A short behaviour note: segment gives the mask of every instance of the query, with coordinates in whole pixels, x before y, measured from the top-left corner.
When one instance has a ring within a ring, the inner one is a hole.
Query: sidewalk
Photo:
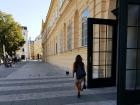
[[[66,76],[65,71],[51,65],[42,63],[40,62],[29,62],[23,66],[14,72],[13,72],[4,79],[0,80],[0,105],[116,105],[116,88],[114,87],[105,88],[85,89],[82,93],[82,94],[81,98],[77,98],[76,93],[74,87],[74,81],[71,74],[68,76]]]

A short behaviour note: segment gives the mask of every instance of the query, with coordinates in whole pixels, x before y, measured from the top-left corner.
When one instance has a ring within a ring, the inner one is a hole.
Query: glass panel
[[[93,79],[98,78],[99,78],[99,74],[98,69],[99,71],[99,66],[93,66],[93,77],[92,75]]]
[[[112,51],[112,39],[107,39],[107,47],[106,51]]]
[[[137,48],[137,35],[138,35],[136,27],[128,27],[128,31],[127,40],[127,48]]]
[[[111,76],[111,66],[106,66],[106,77],[110,78]]]
[[[136,70],[128,70],[130,71],[126,71],[126,89],[130,90],[134,90],[135,89],[136,77]]]
[[[93,51],[99,51],[99,39],[94,39],[93,42]]]
[[[111,65],[112,63],[112,53],[106,53],[106,65]]]
[[[84,22],[82,24],[82,46],[87,45],[87,24],[88,23]]]
[[[136,26],[138,22],[138,15],[140,11],[139,10],[139,6],[137,5],[129,5],[128,8],[128,25],[131,26]]]
[[[99,65],[99,53],[93,53],[93,65]]]
[[[100,62],[100,65],[105,65],[105,63],[106,53],[100,53],[100,60],[99,58]]]
[[[85,41],[85,45],[87,45],[87,23],[84,24],[84,29]]]
[[[99,66],[99,78],[105,78],[105,66]]]
[[[100,51],[106,51],[106,39],[100,39]]]
[[[106,38],[106,25],[100,25],[100,38]]]
[[[137,55],[137,69],[140,69],[140,50],[138,50]]]
[[[139,26],[138,31],[139,31],[137,35],[138,35],[138,48],[140,48],[140,28]],[[138,20],[140,21],[140,19]],[[140,23],[140,22],[139,22],[139,23]]]
[[[129,69],[136,69],[136,50],[135,50],[129,49],[131,50],[127,50],[126,64],[126,68]]]
[[[113,30],[112,26],[109,26],[108,24],[107,28],[108,32],[107,33],[107,38],[112,38],[112,34]]]
[[[140,70],[137,70],[137,76],[136,85],[136,89],[140,89]]]
[[[93,66],[93,79],[98,78],[105,78],[105,66]]]
[[[98,24],[94,24],[93,27],[93,38],[99,38],[99,25]]]

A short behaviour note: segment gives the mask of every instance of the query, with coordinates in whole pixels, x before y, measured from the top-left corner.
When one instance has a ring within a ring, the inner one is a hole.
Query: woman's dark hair
[[[75,59],[74,66],[74,70],[75,72],[78,67],[78,65],[82,67],[83,69],[84,67],[84,63],[82,61],[82,57],[79,55],[77,55]]]
[[[76,62],[82,62],[82,57],[79,55],[77,55],[75,61]]]

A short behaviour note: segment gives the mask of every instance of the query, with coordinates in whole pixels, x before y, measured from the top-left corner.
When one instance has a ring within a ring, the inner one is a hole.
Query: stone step
[[[18,86],[12,86],[0,87],[0,91],[7,91],[18,90],[16,91],[23,90],[33,89],[37,89],[50,88],[54,88],[55,86],[55,88],[59,87],[63,87],[62,88],[66,86],[74,86],[74,84],[72,83],[61,83],[59,84],[40,84],[38,85],[34,84],[36,85],[32,85]]]
[[[0,81],[0,87],[5,86],[11,86],[15,85],[13,86],[21,85],[19,86],[26,85],[39,84],[45,84],[50,83],[48,84],[53,83],[59,83],[70,82],[74,82],[74,79],[72,78],[60,78],[56,79],[52,78],[54,79],[50,78],[46,78],[44,79],[36,79],[32,80],[34,79],[28,80],[20,80],[6,81]]]
[[[67,97],[74,96],[75,98],[76,94],[75,90],[65,90],[63,91],[56,91],[52,92],[54,91],[48,92],[43,92],[35,93],[34,91],[34,93],[18,94],[2,95],[0,95],[0,102],[7,102],[16,101],[27,100],[42,99],[46,99],[65,97]],[[114,94],[114,91],[98,91],[88,90],[89,89],[85,90],[86,91],[82,92],[83,97],[85,95],[96,95],[94,96],[99,95],[105,95],[106,97],[103,98],[107,98],[107,96],[110,96],[109,98],[113,98],[111,94]]]
[[[19,79],[11,78],[0,78],[0,82],[3,81],[24,81],[35,80],[39,80],[52,79],[59,79],[63,78],[67,79],[68,78],[72,78],[72,76],[61,75],[49,76],[47,75],[43,77],[39,74],[36,75],[36,77],[31,77],[33,76],[29,74],[29,78],[17,78]]]
[[[97,102],[99,101],[95,102],[86,102],[80,103],[66,104],[67,105],[116,105],[116,101],[114,100],[108,100],[104,101],[101,101]]]

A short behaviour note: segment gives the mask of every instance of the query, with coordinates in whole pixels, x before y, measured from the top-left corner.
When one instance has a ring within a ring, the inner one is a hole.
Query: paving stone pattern
[[[31,61],[23,64],[19,64],[20,66],[17,65],[12,71],[12,72],[7,73],[7,75],[3,76],[1,76],[0,81],[0,105],[116,105],[116,88],[114,87],[102,88],[86,89],[80,94],[82,94],[81,98],[77,98],[75,89],[74,88],[74,79],[73,79],[71,74],[68,76],[65,75],[65,71],[66,71],[52,65],[43,63],[41,62],[35,62]],[[2,73],[2,69],[0,72]]]

